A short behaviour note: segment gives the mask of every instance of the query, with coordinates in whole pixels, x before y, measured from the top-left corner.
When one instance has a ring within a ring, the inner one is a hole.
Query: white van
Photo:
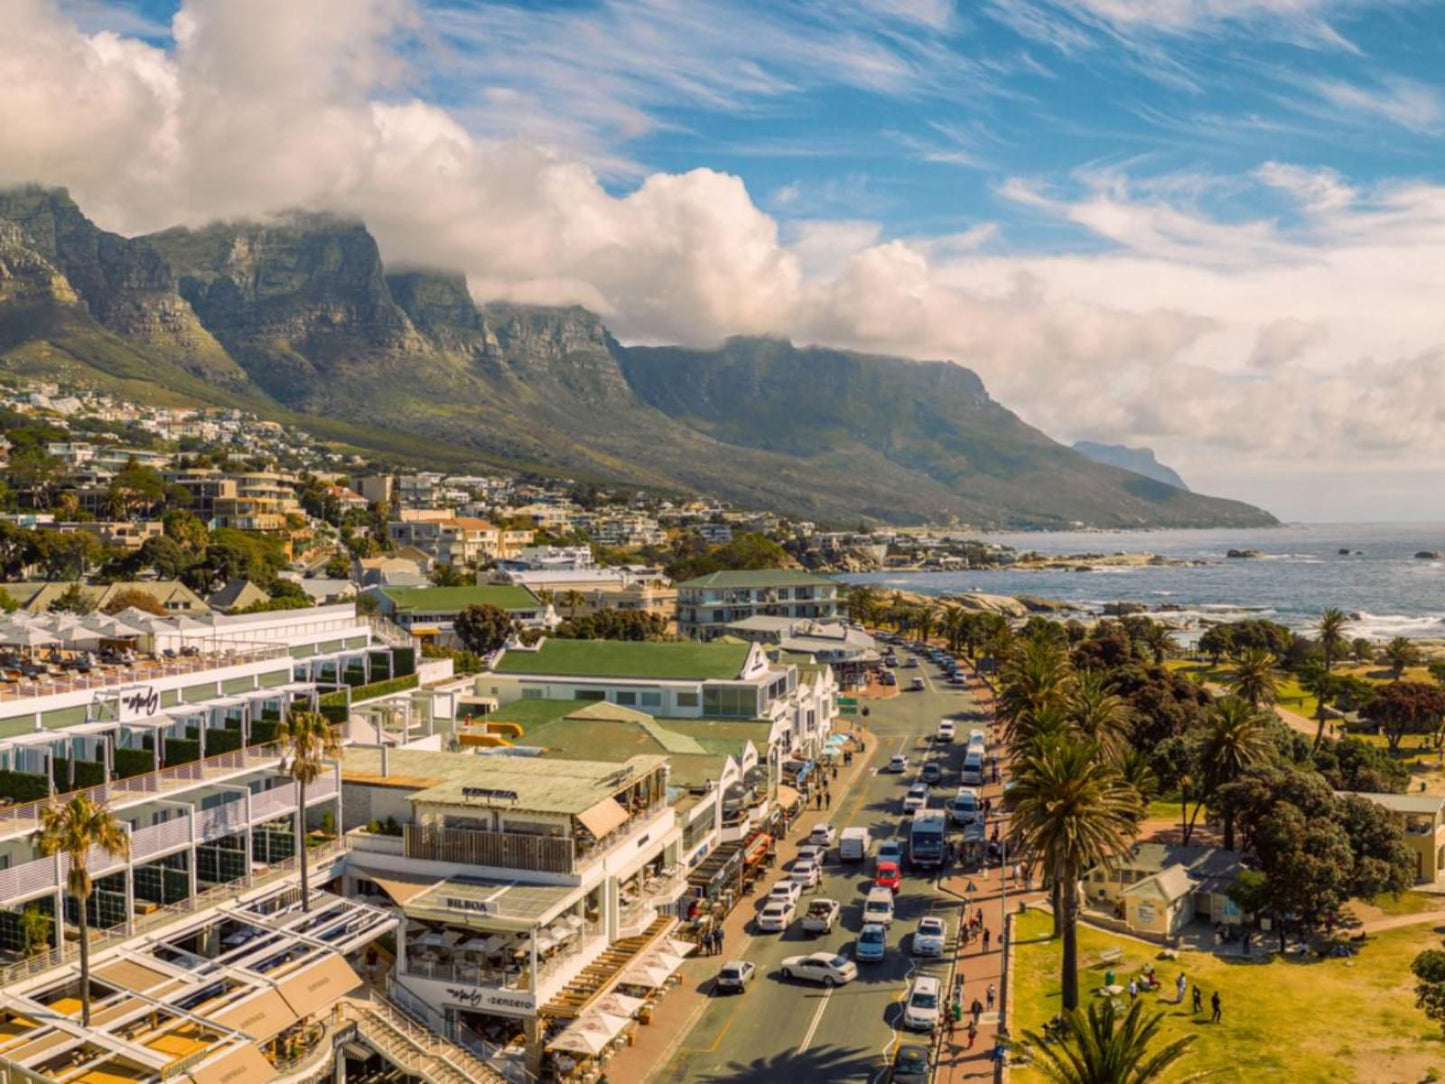
[[[961,772],[961,782],[967,786],[975,786],[984,784],[984,755],[982,751],[971,747],[967,752]]]
[[[864,924],[875,923],[885,926],[891,925],[894,917],[894,895],[892,890],[886,887],[879,886],[870,889],[864,903],[862,920]]]
[[[868,827],[848,827],[843,829],[839,842],[839,861],[865,861],[871,848],[871,835]]]
[[[955,824],[964,825],[970,824],[981,815],[981,802],[977,790],[969,787],[961,787],[951,802],[950,807],[951,818]]]

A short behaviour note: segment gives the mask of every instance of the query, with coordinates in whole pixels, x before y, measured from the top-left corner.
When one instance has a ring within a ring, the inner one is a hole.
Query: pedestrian
[[[971,925],[965,924],[962,931],[962,939],[963,945],[966,949],[970,943],[972,934]]]
[[[1128,987],[1128,991],[1131,1002],[1137,999],[1139,988],[1136,979],[1131,977]]]
[[[723,929],[720,924],[714,931],[715,950],[717,954],[721,954],[723,949],[724,933]]]
[[[973,1021],[977,1023],[981,1018],[984,1009],[983,1005],[976,996],[973,1000],[970,1008]]]
[[[948,1035],[950,1047],[955,1046],[955,1037],[958,1020],[954,1015],[950,1013],[948,1019]]]
[[[708,938],[708,955],[717,955],[719,947],[719,930],[715,928],[709,931]]]
[[[990,946],[990,939],[991,935],[989,929],[985,927],[982,933],[982,944],[983,952],[988,953]]]
[[[993,1011],[995,1005],[997,994],[996,985],[990,984],[986,992],[987,1002],[987,1007],[988,1011]]]
[[[974,1021],[970,1021],[967,1033],[968,1040],[967,1045],[967,1049],[972,1049],[976,1040],[978,1032],[978,1024]]]
[[[1216,990],[1212,995],[1211,1000],[1212,1012],[1211,1021],[1215,1023],[1220,1023],[1222,1018],[1222,1004],[1219,992]]]
[[[1177,994],[1176,1003],[1182,1006],[1184,999],[1188,983],[1182,971],[1176,979],[1176,986]]]
[[[1018,863],[1014,863],[1011,868],[1010,874],[1010,878],[1013,883],[1017,883],[1020,877],[1020,867]]]
[[[1192,1010],[1195,1015],[1199,1014],[1202,1010],[1202,993],[1199,986],[1195,984],[1192,991]]]

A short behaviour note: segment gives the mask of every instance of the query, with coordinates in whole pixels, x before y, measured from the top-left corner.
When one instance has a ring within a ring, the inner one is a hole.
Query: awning
[[[408,630],[412,635],[418,637],[439,635],[440,631],[439,627],[435,626],[413,626]]]
[[[773,836],[763,833],[749,844],[744,859],[744,863],[749,866],[761,863],[765,858],[773,842]]]
[[[626,822],[629,814],[615,799],[607,798],[580,814],[576,819],[595,837],[600,839]]]
[[[193,1084],[268,1084],[275,1077],[275,1071],[261,1053],[257,1045],[248,1043],[196,1068],[191,1069],[188,1074]]]
[[[784,809],[791,809],[797,806],[801,799],[800,792],[793,787],[784,784],[780,784],[777,789],[777,804]]]
[[[411,900],[441,883],[444,878],[414,873],[401,873],[390,871],[381,872],[355,865],[349,867],[349,872],[368,878],[381,887],[398,906],[404,906]]]
[[[166,973],[130,960],[123,959],[102,967],[95,972],[95,978],[123,989],[138,993],[143,993],[169,980],[170,976]]]
[[[362,985],[361,979],[342,956],[328,953],[320,963],[279,985],[278,990],[298,1017],[304,1018],[329,1008],[338,998]]]
[[[255,996],[207,1017],[215,1022],[242,1032],[258,1042],[268,1040],[296,1022],[298,1016],[278,991],[273,989],[263,989]]]

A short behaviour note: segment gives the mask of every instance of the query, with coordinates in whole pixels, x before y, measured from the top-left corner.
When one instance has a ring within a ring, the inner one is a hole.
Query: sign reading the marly
[[[148,686],[121,692],[119,699],[119,721],[125,721],[153,717],[160,708],[160,694],[153,686]]]
[[[466,1007],[474,1009],[488,1009],[506,1013],[531,1014],[535,1009],[535,1001],[533,997],[525,994],[494,992],[479,988],[469,987],[448,987],[445,992],[448,999]]]

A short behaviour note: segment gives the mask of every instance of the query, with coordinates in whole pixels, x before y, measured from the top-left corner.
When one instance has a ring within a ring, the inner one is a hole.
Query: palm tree
[[[1128,748],[1127,729],[1130,716],[1129,706],[1123,699],[1109,691],[1105,684],[1103,675],[1096,672],[1085,672],[1077,677],[1073,687],[1068,708],[1070,725],[1081,738],[1098,746],[1104,754],[1117,763]]]
[[[581,592],[575,589],[569,589],[562,594],[561,603],[567,608],[569,619],[576,617],[579,609],[585,604],[586,598]]]
[[[926,645],[938,619],[937,609],[932,604],[923,604],[916,608],[914,624],[917,634],[917,638]]]
[[[1390,667],[1393,678],[1398,681],[1402,676],[1405,669],[1418,663],[1421,654],[1415,644],[1403,636],[1397,636],[1387,643],[1383,652],[1383,657]]]
[[[1229,681],[1229,688],[1232,693],[1256,707],[1262,704],[1273,704],[1278,698],[1278,681],[1275,675],[1276,658],[1264,648],[1250,648],[1236,655],[1233,660],[1233,672]]]
[[[1146,1020],[1141,1020],[1143,1003],[1139,1001],[1133,1003],[1122,1021],[1118,1020],[1113,1001],[1107,999],[1100,1003],[1091,1003],[1086,1014],[1076,1009],[1063,1016],[1064,1034],[1060,1043],[1054,1045],[1032,1031],[1024,1033],[1036,1054],[1034,1068],[1054,1084],[1152,1084],[1187,1053],[1197,1036],[1184,1036],[1151,1053],[1150,1048],[1156,1039],[1165,1012],[1157,1012]],[[1183,1079],[1196,1080],[1203,1078],[1197,1074]]]
[[[30,837],[42,857],[61,855],[68,859],[67,891],[77,904],[79,931],[81,978],[82,1025],[89,1028],[91,1011],[89,941],[87,906],[94,886],[86,864],[92,848],[99,848],[110,856],[127,859],[130,853],[130,837],[119,820],[84,794],[79,794],[63,804],[49,804],[41,810],[40,826]]]
[[[1325,671],[1329,671],[1335,658],[1342,654],[1346,642],[1345,629],[1348,624],[1348,619],[1344,612],[1334,607],[1328,607],[1323,610],[1316,628],[1324,658]]]
[[[1328,701],[1335,690],[1335,680],[1326,666],[1310,665],[1301,671],[1298,679],[1301,688],[1316,699],[1317,706],[1315,713],[1317,729],[1312,748],[1312,752],[1318,749],[1323,739]]]
[[[306,787],[318,779],[328,759],[336,759],[340,754],[340,740],[330,720],[315,711],[297,710],[280,723],[276,738],[283,750],[282,770],[298,784],[298,806],[295,818],[296,841],[301,878],[300,882],[303,912],[310,910],[308,871],[305,825]]]
[[[946,639],[949,651],[955,655],[959,654],[964,637],[964,632],[967,621],[967,611],[957,604],[950,603],[943,606],[939,623],[941,631]]]
[[[850,618],[855,622],[864,626],[875,625],[882,606],[877,589],[871,585],[859,584],[849,589],[846,596],[846,605]]]
[[[1156,665],[1162,665],[1169,654],[1173,652],[1177,646],[1172,634],[1167,626],[1160,622],[1151,620],[1145,628],[1141,631],[1140,642],[1151,650]]]
[[[1056,740],[1023,760],[1005,800],[1012,813],[1009,841],[1015,852],[1037,855],[1046,877],[1059,887],[1063,959],[1062,998],[1065,1010],[1075,1010],[1079,1004],[1077,930],[1080,880],[1087,869],[1109,865],[1131,846],[1141,812],[1139,796],[1091,742]]]
[[[1003,723],[1005,739],[1012,743],[1022,720],[1045,709],[1064,709],[1069,703],[1076,681],[1066,650],[1056,642],[1044,639],[1025,640],[1007,659],[999,673],[1001,688],[997,706],[997,717]]]
[[[1194,816],[1197,817],[1206,800],[1216,794],[1221,787],[1239,779],[1247,769],[1268,759],[1274,750],[1268,732],[1268,718],[1252,705],[1236,697],[1226,696],[1210,706],[1205,716],[1206,726],[1198,752],[1203,784],[1199,792]],[[1233,815],[1226,812],[1224,820],[1224,847],[1230,851],[1234,845]]]

